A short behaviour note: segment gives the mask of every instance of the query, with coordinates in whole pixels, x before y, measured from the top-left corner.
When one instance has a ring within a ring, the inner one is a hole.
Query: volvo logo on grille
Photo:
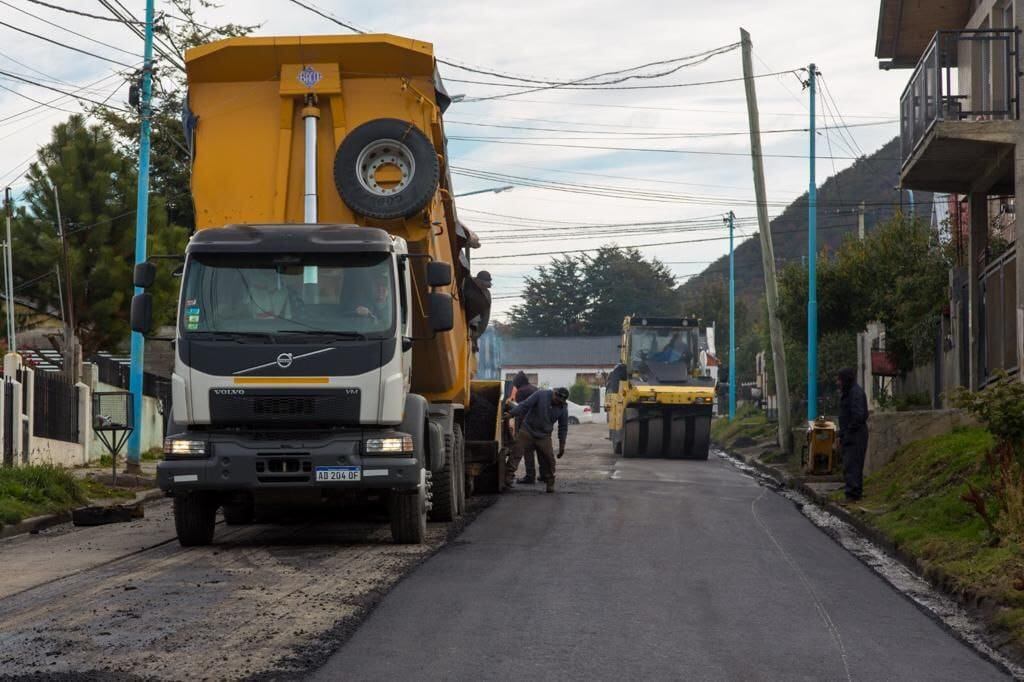
[[[276,360],[276,364],[283,369],[290,367],[293,361],[293,355],[290,353],[281,353]]]
[[[212,392],[216,395],[227,395],[238,396],[245,395],[245,389],[235,389],[215,388]]]

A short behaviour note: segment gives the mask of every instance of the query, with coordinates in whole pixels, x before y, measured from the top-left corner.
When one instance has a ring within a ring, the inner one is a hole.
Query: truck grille
[[[359,389],[321,389],[313,390],[291,389],[211,389],[209,398],[211,421],[217,425],[320,425],[330,425],[359,424],[360,394]]]

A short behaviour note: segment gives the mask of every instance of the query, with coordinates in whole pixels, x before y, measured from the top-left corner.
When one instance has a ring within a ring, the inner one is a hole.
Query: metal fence
[[[57,375],[44,372],[36,372],[34,378],[34,415],[33,432],[34,436],[75,443],[79,441],[79,405],[78,388]]]
[[[937,32],[925,51],[901,97],[900,114],[902,159],[905,164],[936,121],[1016,119],[1020,116],[1017,85],[1019,31],[1012,29],[976,29]]]
[[[112,386],[125,389],[130,389],[130,367],[127,365],[112,358],[103,356],[97,356],[89,360],[97,366],[99,382]],[[143,376],[143,394],[160,400],[162,413],[166,414],[170,407],[171,395],[171,384],[170,379],[146,372]]]

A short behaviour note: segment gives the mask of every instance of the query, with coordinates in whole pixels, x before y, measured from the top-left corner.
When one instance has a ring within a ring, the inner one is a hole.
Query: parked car
[[[572,401],[568,401],[569,415],[569,425],[576,425],[586,423],[593,423],[593,419],[592,408],[588,405],[580,405]]]

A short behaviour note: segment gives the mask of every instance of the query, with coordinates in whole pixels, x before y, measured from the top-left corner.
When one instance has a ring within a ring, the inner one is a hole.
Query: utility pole
[[[816,263],[817,249],[816,245],[817,217],[815,112],[816,98],[816,67],[812,62],[809,67],[809,76],[808,85],[810,102],[809,143],[809,166],[808,223],[808,287],[807,332],[808,338],[807,361],[807,418],[810,423],[817,418],[818,388],[818,331]]]
[[[147,257],[148,209],[150,162],[151,107],[152,89],[154,22],[154,0],[146,0],[144,58],[140,114],[141,124],[139,157],[136,225],[135,264],[144,263]],[[131,473],[140,471],[142,409],[143,405],[144,336],[132,331],[131,340],[130,389],[133,395],[134,423],[136,427],[129,436],[126,470]],[[136,295],[144,292],[139,288],[135,288]]]
[[[858,236],[860,241],[864,240],[866,235],[865,224],[865,202],[862,201],[859,205],[858,210]]]
[[[64,374],[66,379],[73,384],[78,381],[77,360],[77,340],[75,334],[75,320],[73,302],[73,280],[67,241],[67,236],[62,223],[59,194],[56,185],[50,180],[50,184],[54,197],[56,212],[58,234],[61,242],[63,270],[65,274],[64,293],[66,297],[64,321],[64,346],[63,350]]]
[[[785,353],[781,324],[777,316],[778,297],[774,253],[768,215],[758,109],[752,63],[752,42],[748,32],[741,28],[742,56],[743,70],[749,121],[751,152],[765,283],[778,409],[779,438],[780,446],[788,451],[791,439],[788,383]]]
[[[5,193],[6,233],[5,266],[5,288],[7,303],[8,352],[16,353],[16,335],[13,284],[13,258],[12,251],[13,247],[11,226],[13,215],[13,204],[11,188],[7,186]]]
[[[735,273],[734,250],[734,230],[735,214],[731,210],[728,215],[729,237],[729,421],[735,420],[736,414],[736,365],[737,361],[735,329],[736,325],[735,306]]]

